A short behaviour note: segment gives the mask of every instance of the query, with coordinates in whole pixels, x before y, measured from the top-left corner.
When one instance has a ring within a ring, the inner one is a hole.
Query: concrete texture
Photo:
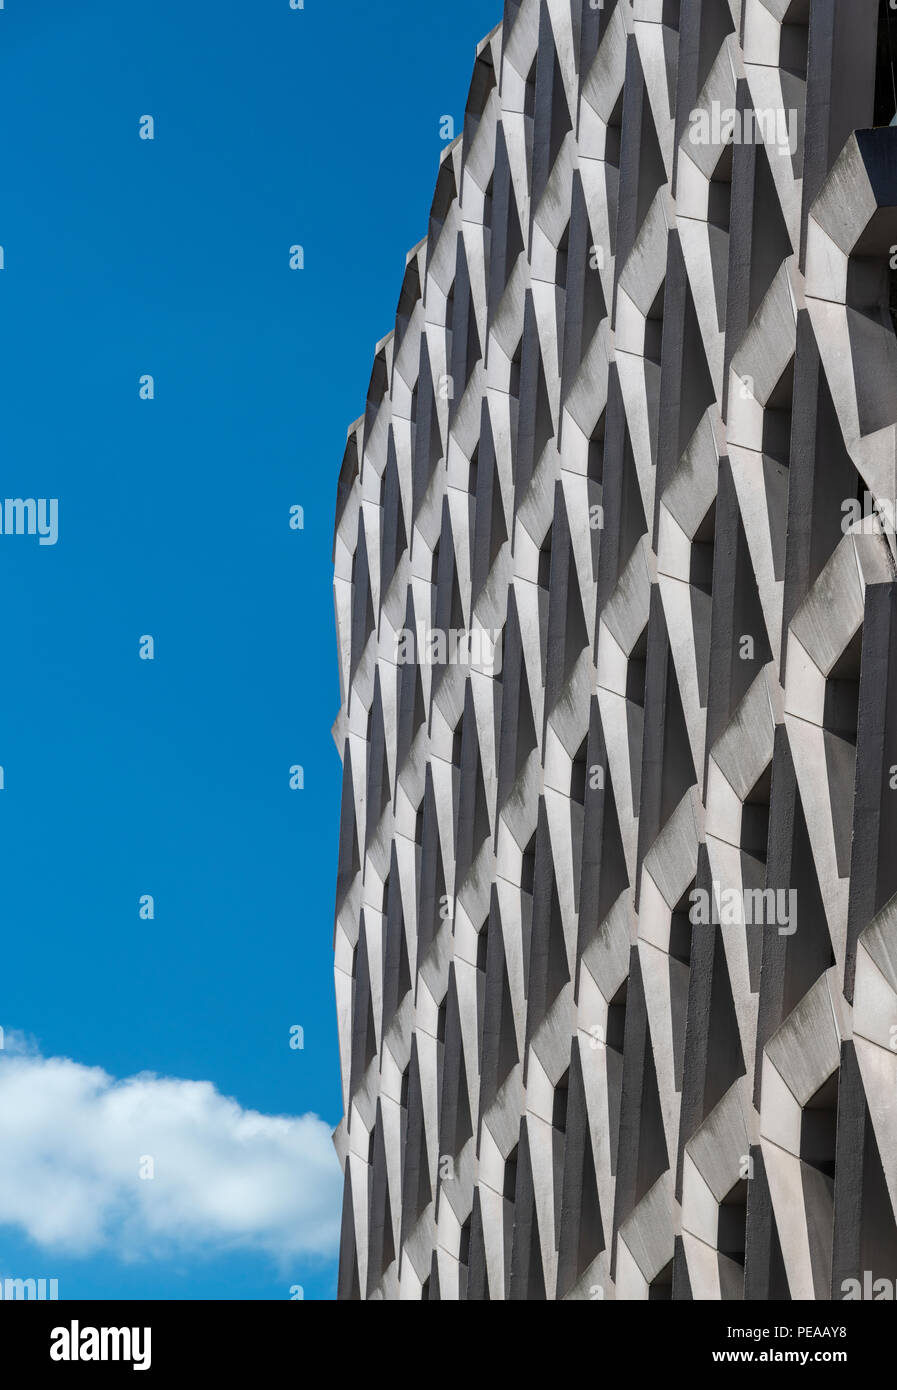
[[[878,0],[506,0],[503,23],[478,46],[462,136],[443,150],[426,239],[409,253],[394,331],[378,346],[363,416],[350,429],[338,489],[334,566],[342,707],[333,730],[344,762],[334,968],[346,1114],[334,1137],[346,1176],[339,1297],[361,1299],[839,1299],[848,1280],[897,1280],[897,741],[894,500],[897,495],[897,235],[896,20]],[[432,634],[464,634],[457,660],[433,656]]]

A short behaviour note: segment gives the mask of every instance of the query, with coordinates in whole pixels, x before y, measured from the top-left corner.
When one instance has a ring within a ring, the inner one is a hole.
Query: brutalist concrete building
[[[334,728],[344,767],[334,961],[346,1114],[334,1138],[346,1173],[339,1296],[358,1299],[842,1299],[897,1279],[897,344],[897,18],[884,0],[509,0],[501,24],[479,44],[461,135],[443,149],[426,238],[408,254],[394,330],[377,348],[363,416],[351,427],[339,482],[334,561],[342,708]]]

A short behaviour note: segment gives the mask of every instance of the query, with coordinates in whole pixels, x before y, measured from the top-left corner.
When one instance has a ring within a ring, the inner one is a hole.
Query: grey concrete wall
[[[505,0],[503,23],[478,46],[461,137],[443,149],[426,238],[409,253],[393,332],[378,346],[363,415],[350,429],[337,492],[334,579],[342,705],[333,731],[344,765],[334,949],[345,1115],[334,1137],[345,1173],[340,1299],[835,1299],[897,1276],[897,758],[894,503],[897,481],[897,153],[892,18],[884,0]]]

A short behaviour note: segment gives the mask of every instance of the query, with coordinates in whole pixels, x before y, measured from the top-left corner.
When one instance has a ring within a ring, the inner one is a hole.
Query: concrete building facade
[[[345,1113],[334,1139],[346,1174],[339,1293],[345,1299],[838,1299],[897,1278],[897,340],[896,18],[885,0],[506,0],[503,22],[479,44],[461,135],[443,149],[426,238],[408,254],[394,330],[377,348],[364,414],[350,429],[338,489],[334,565],[342,707],[334,730],[344,769],[335,932],[335,974]]]

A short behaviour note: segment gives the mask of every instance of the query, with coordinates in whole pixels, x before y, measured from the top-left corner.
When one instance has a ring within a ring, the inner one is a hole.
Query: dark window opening
[[[742,819],[740,844],[742,851],[761,863],[767,863],[771,782],[771,764],[761,776],[750,791],[742,809]]]
[[[557,249],[555,277],[555,283],[560,290],[565,291],[567,286],[569,239],[569,221]]]
[[[823,726],[827,731],[855,745],[857,740],[860,668],[862,649],[862,628],[860,628],[833,668],[826,683]]]
[[[723,151],[711,178],[708,201],[708,223],[726,233],[730,231],[730,215],[732,190],[733,146],[730,142]]]
[[[712,592],[712,585],[714,562],[716,503],[715,499],[694,535],[691,548],[689,581],[691,585],[709,596]]]
[[[590,481],[603,486],[604,449],[605,442],[606,412],[603,411],[592,433],[589,444],[587,477]]]
[[[469,1216],[461,1228],[459,1242],[459,1264],[465,1268],[469,1267],[470,1251],[471,1225],[471,1219]]]
[[[645,697],[646,663],[647,641],[647,628],[645,628],[636,643],[629,657],[627,668],[626,689],[626,699],[636,705],[644,707]]]
[[[552,1119],[552,1128],[562,1134],[566,1134],[568,1096],[569,1092],[569,1068],[558,1082],[554,1092]]]
[[[552,528],[549,528],[539,554],[538,575],[538,586],[547,592],[550,584],[550,576],[552,541]]]
[[[834,1179],[836,1144],[838,1088],[838,1074],[834,1073],[811,1098],[803,1109],[801,1121],[800,1150],[801,1160],[830,1179]]]
[[[645,328],[645,340],[644,357],[660,367],[661,355],[665,286],[665,280],[660,287],[647,317]]]
[[[779,66],[801,79],[806,79],[807,69],[810,0],[792,0],[782,22],[780,45]]]
[[[445,320],[445,326],[447,334],[452,331],[454,319],[455,299],[455,283],[453,282],[446,301]]]
[[[491,229],[492,223],[492,217],[494,186],[494,172],[493,170],[484,198],[483,225]]]
[[[516,1196],[517,1174],[518,1146],[515,1145],[505,1162],[503,1188],[503,1195],[506,1201],[514,1202]]]
[[[620,161],[623,113],[623,90],[620,94],[607,122],[605,141],[605,162],[619,169]]]
[[[729,239],[731,216],[733,156],[733,146],[731,142],[723,151],[711,178],[708,193],[708,209],[707,213],[709,244],[717,320],[721,329],[726,322],[729,280]]]
[[[586,789],[587,773],[586,759],[588,739],[586,737],[582,743],[573,762],[571,772],[570,800],[584,806]]]
[[[719,1207],[718,1236],[717,1242],[719,1253],[743,1267],[745,1262],[747,1201],[747,1180],[740,1180],[724,1198]]]
[[[791,427],[794,380],[794,358],[789,364],[770,396],[765,407],[763,425],[763,453],[787,467],[790,461]]]
[[[534,882],[535,860],[535,834],[534,834],[522,856],[521,879],[521,888],[523,892],[532,895]]]
[[[477,939],[477,950],[476,967],[479,973],[485,974],[486,969],[488,942],[489,925],[487,920],[480,930]]]
[[[509,385],[509,392],[510,396],[519,399],[520,390],[521,367],[523,338],[522,335],[511,363]]]
[[[672,1261],[650,1282],[648,1290],[648,1301],[672,1301],[673,1267],[673,1263]]]
[[[683,1082],[685,1043],[693,932],[690,914],[692,905],[691,894],[695,886],[694,879],[672,912],[668,950],[669,960],[668,964],[672,1031],[674,1056],[674,1072],[676,1089],[681,1092]]]
[[[889,0],[879,0],[879,12],[877,38],[876,69],[873,126],[888,126],[894,124],[897,116],[897,68],[894,63],[897,56],[897,13],[890,8]]]
[[[614,172],[613,176],[608,178],[608,199],[609,231],[611,254],[615,254],[616,246],[618,199],[623,109],[623,92],[622,90],[608,121],[605,133],[605,162]]]
[[[624,980],[609,1004],[605,1034],[605,1058],[607,1074],[608,1110],[612,1172],[616,1175],[622,1092],[623,1062],[623,1050],[628,988],[628,981]]]
[[[669,947],[669,954],[673,959],[686,966],[690,966],[692,942],[692,924],[690,916],[691,906],[691,893],[696,885],[694,879],[689,888],[680,900],[671,917]]]
[[[470,460],[468,474],[468,492],[471,497],[475,498],[477,494],[478,466],[479,445],[478,443]]]
[[[606,1034],[606,1047],[622,1056],[624,1039],[627,998],[627,983],[625,980],[608,1006],[608,1010]]]

